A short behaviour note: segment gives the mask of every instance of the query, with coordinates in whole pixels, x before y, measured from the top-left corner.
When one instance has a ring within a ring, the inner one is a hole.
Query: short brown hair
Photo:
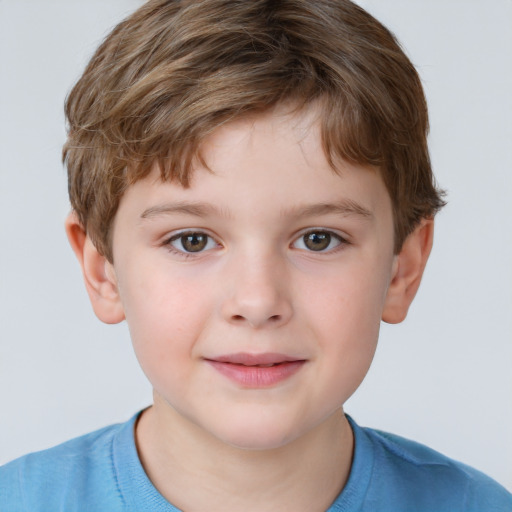
[[[379,167],[393,204],[396,251],[422,218],[432,217],[444,204],[432,174],[427,145],[428,118],[426,101],[418,74],[390,31],[360,7],[347,0],[150,0],[115,28],[100,46],[67,99],[68,139],[62,152],[68,169],[70,204],[99,251],[113,261],[109,232],[122,195],[129,185],[146,176],[155,164],[159,165],[163,180],[174,179],[187,187],[192,164],[200,155],[201,142],[218,126],[240,116],[263,111],[284,101],[293,100],[300,108],[318,100],[321,107],[322,140],[326,156],[335,171],[334,161],[340,157],[354,163]]]

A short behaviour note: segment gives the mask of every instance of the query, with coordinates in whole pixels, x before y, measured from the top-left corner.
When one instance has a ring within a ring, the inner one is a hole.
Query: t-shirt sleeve
[[[6,465],[0,468],[0,511],[5,512],[17,512],[28,511],[25,502],[22,490],[22,475],[21,464],[19,460],[17,460]]]
[[[475,470],[471,469],[471,474],[466,491],[465,498],[465,507],[462,509],[469,512],[479,512],[483,511],[490,512],[512,512],[512,494],[495,481],[486,475]],[[474,473],[478,474],[475,477]]]

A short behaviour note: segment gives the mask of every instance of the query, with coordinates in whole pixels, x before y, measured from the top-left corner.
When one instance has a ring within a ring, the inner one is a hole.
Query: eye
[[[313,230],[305,233],[293,243],[293,247],[304,250],[318,252],[326,252],[334,249],[338,247],[343,243],[347,244],[347,241],[340,236],[332,232],[323,230]]]
[[[182,232],[170,238],[167,243],[174,249],[180,252],[189,253],[197,253],[214,248],[218,245],[213,238],[202,232]]]

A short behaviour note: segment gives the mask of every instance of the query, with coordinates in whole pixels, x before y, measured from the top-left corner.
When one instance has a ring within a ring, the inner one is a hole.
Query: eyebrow
[[[348,199],[344,199],[333,203],[328,203],[308,204],[296,207],[282,212],[282,216],[292,216],[301,218],[306,217],[334,214],[345,216],[357,216],[366,219],[371,219],[374,215],[370,210],[355,201]],[[143,219],[150,219],[161,215],[184,214],[204,218],[210,216],[223,216],[230,217],[229,212],[224,211],[209,203],[197,202],[178,202],[176,203],[167,203],[151,207],[145,210],[140,217]]]
[[[334,203],[322,203],[300,206],[285,212],[285,215],[295,215],[298,217],[307,217],[334,214],[345,216],[356,216],[371,220],[374,216],[371,210],[352,200],[348,199],[343,199]]]
[[[183,214],[195,216],[203,218],[212,215],[221,215],[222,213],[218,208],[211,204],[199,202],[179,202],[175,203],[167,203],[154,206],[144,210],[140,217],[143,219],[148,219],[162,215],[179,214]]]

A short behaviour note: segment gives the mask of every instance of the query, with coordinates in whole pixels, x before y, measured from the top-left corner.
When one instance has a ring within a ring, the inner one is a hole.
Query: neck
[[[271,510],[276,511],[324,511],[332,503],[347,481],[353,453],[353,438],[351,429],[341,409],[301,437],[281,447],[268,450],[246,450],[231,446],[201,431],[197,426],[181,428],[179,424],[184,420],[174,411],[155,400],[155,405],[143,413],[136,427],[136,441],[142,465],[156,489],[172,504],[184,511],[200,510],[247,511]]]

